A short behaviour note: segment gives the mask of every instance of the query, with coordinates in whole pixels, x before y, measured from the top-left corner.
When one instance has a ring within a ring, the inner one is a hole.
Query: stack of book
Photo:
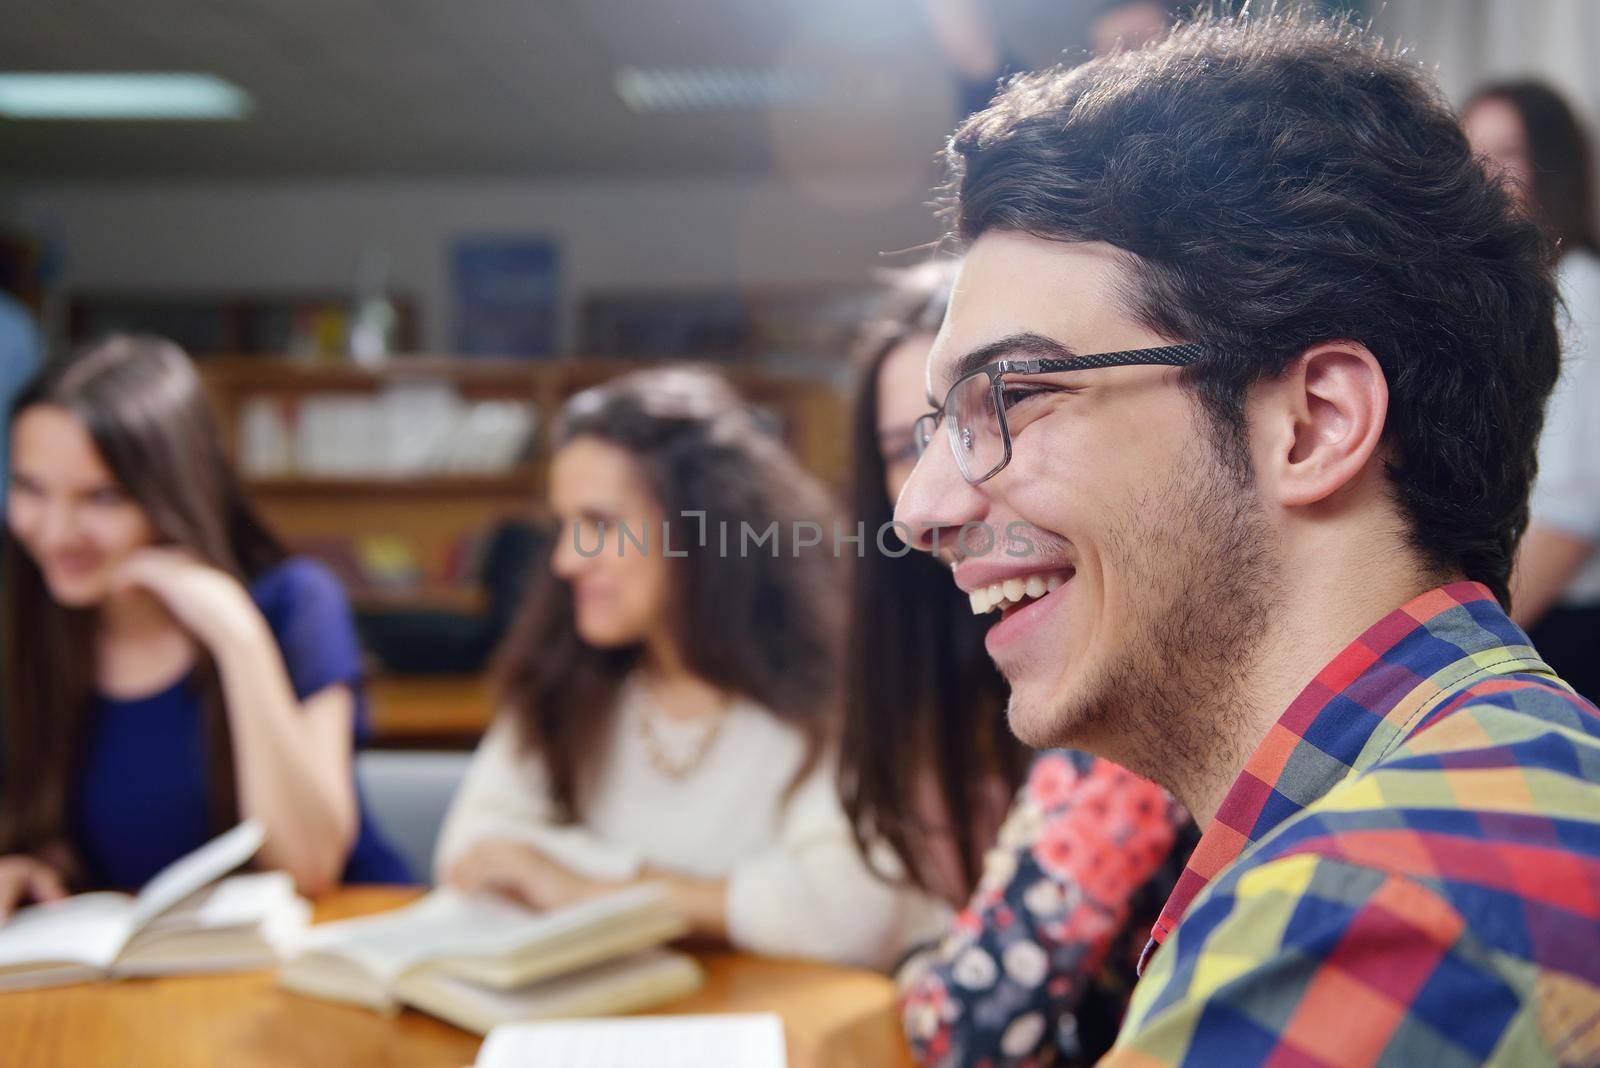
[[[375,916],[310,927],[296,953],[279,970],[279,985],[298,993],[393,1013],[405,1004],[479,1034],[509,1022],[634,1012],[690,993],[699,987],[703,977],[693,958],[660,947],[687,933],[687,922],[671,908],[659,887],[643,884],[596,900],[540,914],[497,897],[437,889],[413,905]]]

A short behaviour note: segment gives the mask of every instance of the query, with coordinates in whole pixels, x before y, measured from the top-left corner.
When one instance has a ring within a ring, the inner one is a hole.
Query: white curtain
[[[1592,130],[1600,113],[1600,0],[1371,0],[1374,25],[1388,43],[1405,47],[1436,68],[1441,84],[1458,107],[1476,87],[1491,80],[1536,77],[1559,89],[1589,121]]]

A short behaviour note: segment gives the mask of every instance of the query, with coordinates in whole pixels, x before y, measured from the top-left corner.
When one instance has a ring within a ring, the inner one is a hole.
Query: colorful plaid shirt
[[[1319,1066],[1600,1065],[1600,713],[1557,679],[1481,585],[1460,582],[1423,595],[1373,626],[1320,672],[1259,744],[1208,828],[1153,932],[1155,944],[1116,1045],[1103,1064],[1122,1068],[1169,1066]]]

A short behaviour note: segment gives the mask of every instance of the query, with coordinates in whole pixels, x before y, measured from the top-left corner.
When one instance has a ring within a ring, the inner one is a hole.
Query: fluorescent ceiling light
[[[238,87],[213,75],[192,73],[0,73],[0,117],[29,120],[224,120],[244,118],[250,108],[250,97]]]
[[[755,110],[807,102],[821,95],[823,87],[820,79],[808,74],[789,71],[714,68],[647,69],[624,67],[614,77],[615,91],[631,109],[641,114],[728,110]]]

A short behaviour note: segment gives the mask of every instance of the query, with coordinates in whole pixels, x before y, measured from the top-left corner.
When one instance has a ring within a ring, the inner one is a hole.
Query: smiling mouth
[[[76,557],[58,557],[51,560],[46,564],[46,570],[59,575],[80,576],[94,571],[99,565],[99,558],[88,556],[78,556]]]
[[[1023,576],[1017,576],[970,592],[969,596],[973,615],[982,615],[997,609],[1005,616],[1026,604],[1044,597],[1060,588],[1073,576],[1070,570],[1064,573],[1058,570]]]

